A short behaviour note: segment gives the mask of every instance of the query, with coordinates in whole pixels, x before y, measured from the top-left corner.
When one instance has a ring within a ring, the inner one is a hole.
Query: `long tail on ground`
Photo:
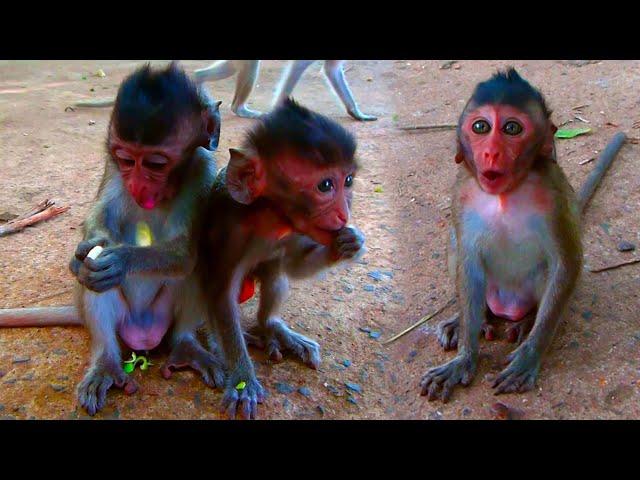
[[[578,199],[581,212],[584,211],[589,201],[592,197],[617,154],[622,147],[626,140],[626,135],[622,132],[618,132],[601,153],[594,167],[578,192]]]
[[[74,107],[89,108],[95,108],[112,107],[115,103],[115,99],[102,99],[98,100],[94,100],[82,101],[74,103]]]
[[[34,327],[59,326],[82,325],[82,321],[75,307],[73,306],[64,306],[62,307],[46,307],[28,308],[6,309],[0,309],[0,328],[7,327]]]

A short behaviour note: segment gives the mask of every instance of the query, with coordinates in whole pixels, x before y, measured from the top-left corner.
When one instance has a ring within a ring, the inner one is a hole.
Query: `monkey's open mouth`
[[[483,171],[482,175],[485,179],[491,181],[489,182],[493,182],[500,179],[504,175],[500,171],[489,170],[484,172]]]

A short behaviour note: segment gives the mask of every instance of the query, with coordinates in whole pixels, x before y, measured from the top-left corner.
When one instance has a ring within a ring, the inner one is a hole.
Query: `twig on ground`
[[[588,270],[592,273],[598,273],[615,269],[625,266],[640,263],[640,259],[634,259],[632,260],[631,260],[612,265],[596,269],[590,269]]]
[[[456,300],[455,297],[449,300],[446,304],[433,313],[426,316],[422,318],[417,322],[412,325],[403,331],[395,335],[389,339],[382,342],[382,345],[386,345],[400,338],[414,329],[430,320],[432,318],[438,315],[447,308],[455,303]]]
[[[441,124],[439,125],[416,125],[400,127],[397,127],[399,130],[408,131],[427,130],[425,131],[432,130],[450,130],[455,129],[458,125],[450,124]]]
[[[32,210],[0,226],[0,237],[21,231],[25,228],[41,221],[44,221],[59,215],[69,210],[70,206],[60,207],[55,206],[55,201],[51,200],[45,200]]]

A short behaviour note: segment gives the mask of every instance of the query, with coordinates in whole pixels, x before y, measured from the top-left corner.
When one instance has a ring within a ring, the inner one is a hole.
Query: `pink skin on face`
[[[187,122],[179,126],[175,134],[169,137],[161,145],[147,146],[122,140],[118,136],[113,126],[111,130],[109,149],[119,168],[126,188],[140,207],[149,210],[155,208],[160,202],[173,196],[173,189],[167,184],[169,175],[173,168],[180,162],[183,151],[193,140],[193,125]]]
[[[290,182],[309,195],[313,202],[313,212],[311,216],[292,215],[290,219],[295,229],[299,232],[308,236],[317,242],[329,247],[333,242],[338,231],[347,226],[350,216],[350,202],[353,186],[349,187],[345,185],[346,177],[355,175],[355,166],[345,166],[321,168],[307,161],[288,157],[283,157],[276,162],[276,167],[279,175],[284,176]],[[318,188],[319,184],[328,179],[332,186],[328,191],[323,192]]]
[[[491,194],[499,194],[514,188],[522,178],[522,172],[526,174],[526,168],[521,168],[517,163],[519,158],[534,136],[540,134],[536,130],[536,126],[529,115],[514,107],[507,105],[484,105],[468,113],[462,126],[462,132],[473,153],[473,159],[477,172],[477,178],[482,189]],[[503,129],[508,122],[516,122],[522,127],[522,131],[514,136],[504,133]],[[486,133],[477,133],[473,131],[473,125],[479,121],[486,121],[491,129]]]

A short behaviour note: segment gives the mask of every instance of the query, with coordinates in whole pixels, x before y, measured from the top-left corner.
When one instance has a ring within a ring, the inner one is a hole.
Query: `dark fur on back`
[[[540,91],[523,79],[513,67],[511,67],[504,71],[498,71],[488,80],[478,84],[471,98],[471,102],[477,106],[488,104],[497,104],[510,105],[524,110],[527,104],[532,100],[539,104],[546,118],[550,118],[551,112],[547,106],[544,98]]]
[[[247,135],[245,141],[245,147],[255,149],[259,156],[267,161],[283,151],[288,149],[295,154],[312,161],[321,166],[337,164],[351,164],[355,163],[354,157],[357,145],[354,136],[337,123],[326,117],[299,105],[294,100],[289,98],[281,105],[268,114],[261,118],[259,123]]]
[[[182,119],[199,113],[202,108],[196,85],[189,78],[182,68],[173,62],[164,69],[153,70],[148,63],[137,70],[126,78],[120,86],[112,114],[111,120],[114,124],[117,133],[123,140],[148,145],[155,145],[160,143],[171,134],[178,122]]]

